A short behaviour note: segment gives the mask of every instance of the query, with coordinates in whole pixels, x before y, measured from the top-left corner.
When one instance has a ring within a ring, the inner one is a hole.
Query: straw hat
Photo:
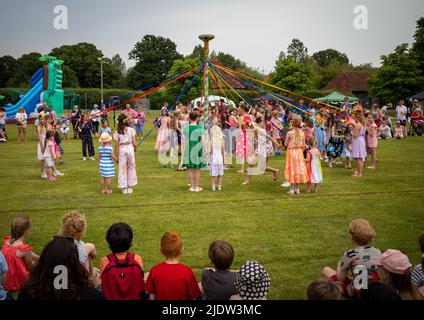
[[[112,136],[107,133],[108,132],[103,132],[100,137],[99,140],[99,142],[103,143],[110,142],[112,140]]]

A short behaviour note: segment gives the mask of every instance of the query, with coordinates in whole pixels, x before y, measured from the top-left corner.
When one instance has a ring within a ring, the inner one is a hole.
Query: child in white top
[[[50,131],[47,131],[46,135],[46,139],[44,153],[44,160],[47,173],[47,181],[53,181],[57,180],[54,174],[55,163],[56,155],[54,148],[54,132]]]
[[[213,193],[216,189],[215,185],[217,181],[217,190],[221,191],[223,171],[224,165],[223,161],[224,157],[224,137],[221,129],[218,125],[216,120],[210,130],[210,141],[209,145],[210,153],[210,172],[212,189]]]

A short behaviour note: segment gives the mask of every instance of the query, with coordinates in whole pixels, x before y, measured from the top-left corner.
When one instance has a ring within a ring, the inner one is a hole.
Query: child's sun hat
[[[241,266],[239,271],[236,276],[235,282],[235,286],[240,296],[248,300],[259,299],[266,297],[267,294],[270,287],[270,279],[269,274],[265,271],[264,267],[255,260],[251,260],[246,262],[245,264]]]
[[[110,142],[112,140],[112,136],[107,133],[108,132],[104,132],[100,135],[99,142],[103,143]]]
[[[392,273],[399,274],[404,274],[406,270],[410,268],[412,265],[409,260],[407,256],[398,250],[392,249],[388,249],[377,259],[376,264],[381,266],[388,271]]]

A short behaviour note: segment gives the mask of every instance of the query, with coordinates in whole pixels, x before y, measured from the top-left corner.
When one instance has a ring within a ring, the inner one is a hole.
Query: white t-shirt
[[[21,125],[26,125],[27,121],[27,114],[25,112],[23,113],[18,112],[17,114],[16,112],[15,119],[18,120]]]
[[[93,117],[92,121],[99,122],[100,122],[100,112],[101,114],[100,110],[99,110],[93,109],[95,110],[92,110],[90,114],[92,118],[93,116],[94,118]]]
[[[399,104],[396,108],[396,110],[397,120],[401,120],[402,121],[406,120],[407,108],[405,105],[400,106]]]

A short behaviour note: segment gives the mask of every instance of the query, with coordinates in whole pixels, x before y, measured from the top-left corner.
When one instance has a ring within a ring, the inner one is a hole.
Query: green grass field
[[[35,129],[29,125],[29,140],[27,144],[16,144],[16,127],[10,124],[7,128],[10,142],[0,145],[0,200],[0,235],[8,234],[11,217],[19,213],[29,214],[33,222],[33,233],[28,241],[39,254],[43,247],[58,230],[61,217],[70,210],[78,210],[87,216],[88,230],[84,241],[94,243],[98,250],[98,259],[108,253],[105,232],[113,222],[126,221],[134,230],[133,250],[143,256],[146,270],[162,260],[159,250],[160,238],[165,231],[176,230],[182,234],[185,250],[182,262],[191,267],[199,280],[202,269],[209,266],[207,250],[210,242],[217,239],[225,239],[233,245],[236,253],[232,269],[236,269],[247,260],[254,259],[263,264],[271,277],[270,299],[304,299],[306,286],[319,275],[324,265],[335,266],[344,251],[350,248],[347,230],[350,220],[361,217],[367,219],[374,225],[377,233],[375,246],[381,249],[396,248],[405,252],[414,264],[419,262],[418,236],[424,231],[424,147],[424,138],[412,137],[402,141],[380,141],[378,149],[378,167],[374,172],[366,171],[363,178],[351,178],[352,171],[339,167],[331,169],[324,166],[324,181],[317,194],[302,194],[291,198],[268,174],[254,178],[250,186],[240,187],[244,178],[233,169],[225,171],[222,193],[210,193],[208,172],[202,172],[202,184],[206,192],[190,193],[187,189],[187,173],[161,168],[154,147],[154,134],[146,140],[136,154],[139,184],[132,195],[122,195],[116,187],[117,179],[113,180],[114,194],[102,195],[96,161],[81,161],[81,141],[63,141],[65,164],[57,167],[66,175],[54,184],[40,178],[36,152]],[[284,157],[273,157],[271,164],[284,169]]]

